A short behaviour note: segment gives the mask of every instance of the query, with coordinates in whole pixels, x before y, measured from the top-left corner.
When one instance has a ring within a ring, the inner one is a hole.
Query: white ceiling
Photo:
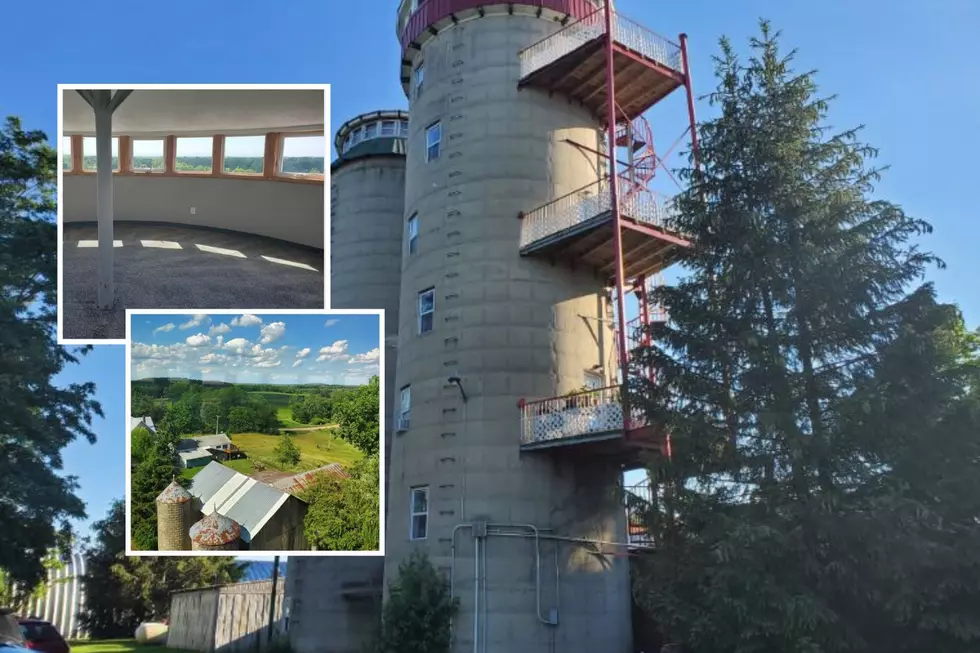
[[[114,134],[156,136],[175,134],[191,136],[196,135],[259,133],[267,131],[289,131],[322,130],[324,126],[324,93],[320,90],[134,90],[113,113],[112,130]],[[77,91],[65,89],[63,93],[63,132],[73,134],[94,135],[94,112]]]

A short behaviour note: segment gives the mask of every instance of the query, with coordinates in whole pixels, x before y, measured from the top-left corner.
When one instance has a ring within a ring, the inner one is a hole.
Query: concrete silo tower
[[[242,530],[239,524],[233,520],[214,511],[191,526],[190,531],[191,549],[197,551],[232,551],[241,549],[240,535]]]
[[[377,111],[356,116],[338,128],[334,145],[338,155],[331,166],[331,307],[336,308],[381,308],[385,310],[386,362],[383,381],[387,400],[386,415],[392,416],[392,402],[398,400],[394,389],[402,248],[411,246],[408,233],[412,227],[404,212],[405,168],[405,140],[408,130],[408,113],[401,111]],[[291,556],[288,560],[286,595],[289,607],[291,647],[299,653],[320,651],[328,639],[337,650],[358,653],[376,636],[380,621],[380,602],[384,561],[379,557],[316,558]],[[386,417],[386,462],[390,452],[392,420]]]
[[[191,550],[191,544],[189,530],[194,521],[194,509],[191,494],[174,480],[160,494],[156,499],[158,550],[163,551],[184,551]]]
[[[646,454],[662,450],[663,434],[631,412],[624,384],[628,379],[624,291],[665,267],[685,240],[661,228],[662,209],[644,190],[655,163],[651,138],[637,136],[642,112],[687,80],[679,47],[590,0],[446,0],[423,2],[404,0],[398,14],[403,86],[409,98],[411,117],[406,156],[405,215],[417,222],[414,247],[403,247],[396,379],[397,407],[389,476],[386,582],[413,548],[424,549],[449,577],[462,608],[453,626],[454,651],[631,651],[631,601],[626,524],[620,488],[623,468],[640,466]],[[628,158],[628,170],[616,164],[617,157]]]

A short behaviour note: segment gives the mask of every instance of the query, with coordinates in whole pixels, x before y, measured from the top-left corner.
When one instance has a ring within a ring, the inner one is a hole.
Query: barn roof
[[[248,543],[291,496],[287,493],[260,482],[213,460],[194,477],[189,491],[195,497],[197,506],[204,514],[210,514],[215,511],[220,515],[231,518],[241,526],[241,539]]]
[[[191,438],[184,438],[180,440],[177,446],[178,450],[183,451],[213,447],[231,444],[231,439],[224,433],[212,435],[202,436]]]
[[[303,472],[274,481],[271,485],[275,488],[289,493],[294,494],[303,490],[321,474],[327,474],[342,478],[349,478],[349,475],[339,463],[331,463],[322,467],[316,469]]]

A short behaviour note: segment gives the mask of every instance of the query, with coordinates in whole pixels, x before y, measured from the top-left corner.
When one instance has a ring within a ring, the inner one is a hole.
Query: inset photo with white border
[[[384,316],[382,310],[289,310],[249,312],[213,309],[202,312],[170,310],[127,310],[127,533],[126,555],[364,555],[383,555],[384,455],[384,388],[378,381],[384,368]]]
[[[60,344],[122,344],[125,340],[125,309],[159,308],[316,309],[329,305],[325,240],[329,143],[325,140],[330,104],[329,85],[64,85],[58,85],[58,208],[59,248],[58,336]]]

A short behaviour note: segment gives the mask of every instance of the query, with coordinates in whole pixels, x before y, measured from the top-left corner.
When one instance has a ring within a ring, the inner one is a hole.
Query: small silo
[[[239,524],[233,520],[214,511],[190,527],[189,531],[192,551],[228,551],[241,549],[240,540],[241,528]]]
[[[194,511],[191,494],[174,480],[156,498],[158,550],[163,551],[182,551],[191,550],[191,544],[189,534],[190,527],[194,520]]]

